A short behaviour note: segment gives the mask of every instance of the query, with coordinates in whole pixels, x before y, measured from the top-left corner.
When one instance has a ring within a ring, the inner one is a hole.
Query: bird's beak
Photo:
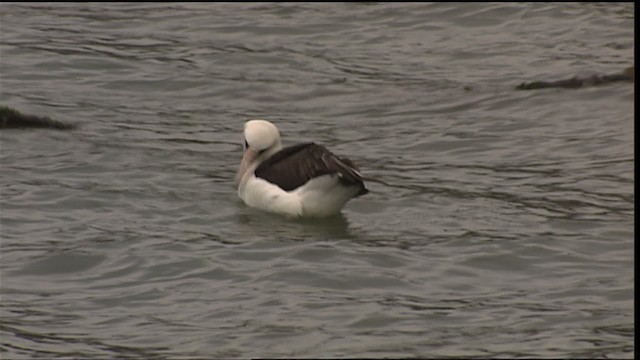
[[[245,173],[251,165],[256,159],[258,155],[259,154],[255,151],[251,149],[246,149],[243,156],[238,172],[236,176],[236,181],[239,183]]]

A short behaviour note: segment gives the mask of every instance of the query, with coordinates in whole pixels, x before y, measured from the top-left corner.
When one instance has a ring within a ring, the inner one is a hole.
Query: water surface
[[[630,3],[494,3],[195,3],[70,3],[66,4],[4,3],[0,4],[0,92],[2,105],[80,125],[77,130],[2,130],[0,136],[1,358],[48,358],[411,357],[544,357],[633,358],[634,85],[626,83],[580,89],[513,90],[521,82],[618,72],[634,62],[634,5]],[[285,144],[313,140],[355,161],[363,171],[393,185],[369,184],[370,194],[350,202],[339,217],[323,220],[289,220],[246,207],[237,197],[233,180],[241,155],[241,125],[250,118],[265,118],[278,124]]]

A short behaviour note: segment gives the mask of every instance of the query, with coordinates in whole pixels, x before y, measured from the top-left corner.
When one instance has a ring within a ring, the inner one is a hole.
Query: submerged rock
[[[622,71],[623,72],[607,75],[594,75],[589,77],[581,78],[576,77],[562,80],[548,82],[544,81],[539,81],[527,83],[523,83],[517,86],[516,89],[521,90],[527,90],[547,88],[577,88],[600,85],[608,83],[624,81],[625,82],[635,82],[634,66],[632,66]]]
[[[8,107],[0,105],[0,128],[47,128],[63,130],[73,129],[77,125],[57,121],[47,117],[23,114],[18,111]]]

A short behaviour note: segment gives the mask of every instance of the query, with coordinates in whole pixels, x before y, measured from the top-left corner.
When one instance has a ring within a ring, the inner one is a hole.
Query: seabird
[[[238,185],[238,195],[248,206],[292,217],[324,217],[339,213],[346,203],[351,199],[368,193],[361,174],[353,162],[345,158],[336,156],[324,147],[313,142],[303,143],[283,148],[278,128],[267,120],[250,120],[244,124],[244,154],[236,178]]]

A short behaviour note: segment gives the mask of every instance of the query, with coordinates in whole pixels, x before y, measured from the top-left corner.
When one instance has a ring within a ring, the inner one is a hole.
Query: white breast
[[[256,177],[253,173],[249,173],[243,180],[238,190],[239,197],[249,206],[276,213],[292,217],[299,217],[303,215],[302,201],[297,194],[284,191],[279,187],[263,179]]]
[[[323,217],[338,214],[347,202],[359,191],[359,187],[347,187],[340,183],[337,175],[326,175],[315,178],[295,190],[288,192],[273,184],[252,174],[248,174],[239,188],[238,193],[240,198],[249,206],[291,217]]]

